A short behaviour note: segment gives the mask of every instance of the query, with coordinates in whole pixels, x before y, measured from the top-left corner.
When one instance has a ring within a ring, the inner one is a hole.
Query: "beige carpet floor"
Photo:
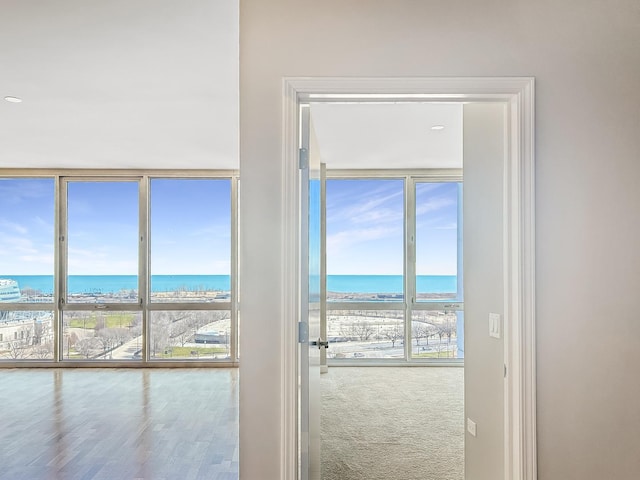
[[[321,377],[322,402],[321,419],[322,480],[464,480],[464,430],[463,367],[334,367]]]

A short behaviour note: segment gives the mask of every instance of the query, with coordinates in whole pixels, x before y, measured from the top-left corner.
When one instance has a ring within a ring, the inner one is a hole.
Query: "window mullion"
[[[412,357],[411,352],[413,304],[415,303],[416,287],[416,249],[415,242],[416,220],[416,207],[415,180],[410,177],[405,177],[405,213],[404,217],[405,227],[405,263],[404,267],[405,271],[405,276],[404,280],[405,288],[404,300],[405,304],[405,339],[404,343],[405,351],[405,359],[410,362]]]
[[[65,333],[63,325],[63,307],[66,301],[67,295],[67,275],[68,267],[67,263],[68,255],[68,227],[67,180],[59,176],[56,177],[55,204],[56,225],[58,225],[55,242],[55,269],[54,276],[55,280],[54,291],[54,299],[56,307],[54,320],[55,324],[54,339],[55,343],[54,352],[54,362],[61,362],[64,358],[64,337]]]
[[[238,358],[238,267],[238,227],[239,223],[238,204],[238,198],[239,180],[237,176],[231,177],[231,233],[230,237],[231,243],[231,255],[230,302],[230,316],[231,344],[229,347],[230,359],[235,362]]]
[[[149,276],[150,268],[149,261],[150,257],[149,250],[149,176],[143,176],[139,181],[139,250],[138,281],[139,303],[142,309],[142,359],[143,363],[149,361],[149,324],[148,304],[150,303],[150,280]]]

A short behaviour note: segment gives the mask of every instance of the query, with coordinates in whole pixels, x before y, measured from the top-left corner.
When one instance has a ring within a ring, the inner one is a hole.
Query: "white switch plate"
[[[489,313],[489,336],[495,338],[501,338],[501,315],[494,313]]]
[[[468,417],[467,420],[467,429],[470,434],[475,437],[477,432],[477,430],[476,423],[470,419]]]

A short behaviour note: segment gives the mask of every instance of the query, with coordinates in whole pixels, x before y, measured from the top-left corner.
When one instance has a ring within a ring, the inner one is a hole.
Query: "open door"
[[[298,478],[302,480],[320,480],[320,350],[329,344],[320,337],[320,294],[321,213],[320,164],[317,152],[311,151],[310,134],[311,130],[309,105],[300,106],[300,140],[300,253],[300,293],[299,350],[299,450],[300,454],[299,465],[300,470]]]

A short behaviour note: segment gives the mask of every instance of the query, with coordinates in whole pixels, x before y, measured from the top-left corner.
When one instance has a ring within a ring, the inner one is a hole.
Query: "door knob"
[[[329,342],[327,341],[322,341],[322,339],[320,338],[316,341],[312,341],[311,340],[310,345],[319,347],[317,349],[326,348],[324,349],[329,348]]]

